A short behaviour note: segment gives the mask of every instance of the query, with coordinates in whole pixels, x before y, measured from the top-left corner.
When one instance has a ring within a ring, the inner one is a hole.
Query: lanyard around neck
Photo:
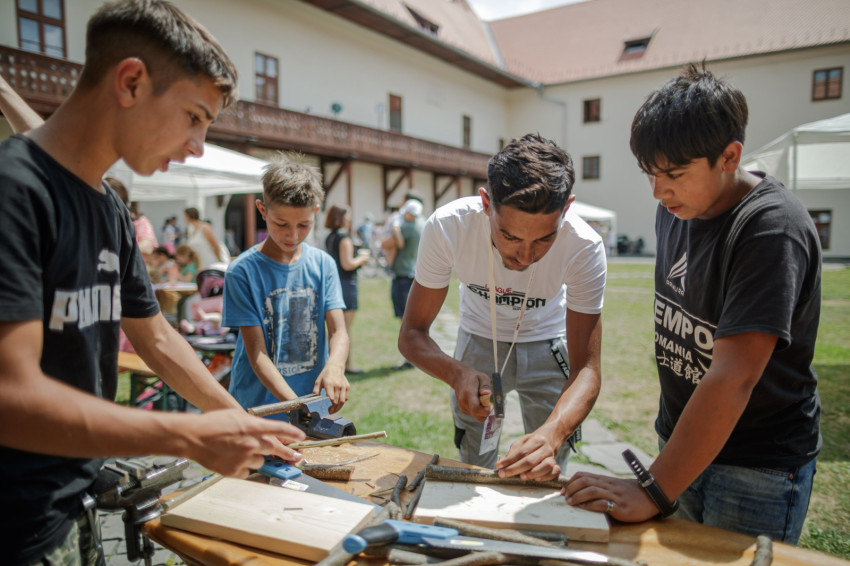
[[[529,276],[528,287],[525,292],[521,309],[515,328],[512,341],[501,369],[501,372],[498,363],[496,308],[496,290],[494,270],[494,260],[493,245],[492,240],[488,246],[488,253],[489,297],[491,320],[493,350],[495,371],[500,374],[503,373],[510,355],[518,337],[518,333],[522,323],[533,282],[535,269],[537,265],[536,262],[532,264]]]

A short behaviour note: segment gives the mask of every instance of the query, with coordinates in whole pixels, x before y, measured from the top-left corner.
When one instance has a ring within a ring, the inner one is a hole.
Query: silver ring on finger
[[[613,511],[615,505],[613,501],[609,500],[607,500],[607,506],[605,512],[605,513],[610,515]]]

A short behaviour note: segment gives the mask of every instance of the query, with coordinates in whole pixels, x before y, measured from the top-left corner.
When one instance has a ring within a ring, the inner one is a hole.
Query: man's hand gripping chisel
[[[509,555],[558,560],[583,565],[637,566],[632,562],[611,557],[595,552],[540,546],[463,536],[456,529],[392,520],[387,520],[375,526],[367,527],[355,534],[347,535],[343,540],[343,549],[352,554],[357,554],[369,548],[374,548],[396,543],[419,546],[423,548],[450,550],[463,554],[475,551],[494,551]]]

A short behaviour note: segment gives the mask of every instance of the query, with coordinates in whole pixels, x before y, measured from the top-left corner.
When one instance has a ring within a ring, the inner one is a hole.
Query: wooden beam
[[[243,195],[243,220],[244,224],[243,233],[243,249],[248,249],[257,243],[256,209],[255,204],[256,196],[250,192]]]
[[[384,206],[384,210],[390,210],[389,200],[392,195],[406,178],[408,189],[412,189],[413,185],[412,171],[412,167],[395,167],[386,165],[382,167],[384,185],[383,190]],[[401,172],[392,184],[390,182],[390,175],[394,172]]]
[[[433,176],[433,193],[435,208],[438,207],[438,202],[448,191],[455,184],[457,192],[457,197],[461,197],[460,190],[460,176],[456,175],[442,175],[436,172]],[[439,185],[441,180],[446,179],[445,185],[441,187]]]
[[[333,189],[343,173],[347,176],[348,203],[350,206],[352,197],[351,164],[351,159],[333,159],[322,157],[320,160],[320,164],[322,175],[326,199],[327,203],[327,197]],[[332,179],[328,182],[327,166],[334,163],[339,163],[340,165]]]

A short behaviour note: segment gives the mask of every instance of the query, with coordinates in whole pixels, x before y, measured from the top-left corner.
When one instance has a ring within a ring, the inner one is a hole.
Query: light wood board
[[[342,540],[344,536],[366,524],[373,516],[373,506],[279,487],[252,481],[224,478],[162,516],[161,521],[164,525],[298,558],[317,561],[327,556],[330,549]]]
[[[427,480],[413,517],[414,522],[431,524],[438,517],[454,519],[488,527],[563,533],[575,541],[605,542],[609,541],[609,525],[606,515],[569,506],[559,492],[549,488],[518,486],[508,486]]]

